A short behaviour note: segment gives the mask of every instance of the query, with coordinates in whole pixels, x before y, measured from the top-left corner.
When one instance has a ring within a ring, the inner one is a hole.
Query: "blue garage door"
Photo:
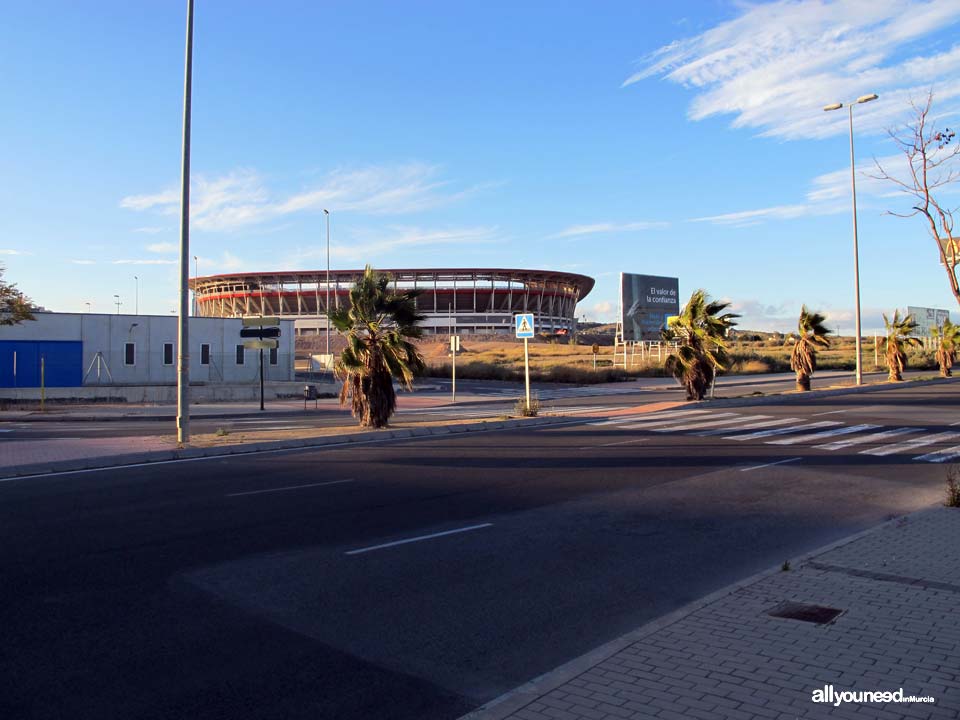
[[[46,387],[81,387],[83,375],[82,358],[82,341],[0,341],[0,387],[8,388],[23,387],[41,387],[41,363],[43,367],[44,383]]]

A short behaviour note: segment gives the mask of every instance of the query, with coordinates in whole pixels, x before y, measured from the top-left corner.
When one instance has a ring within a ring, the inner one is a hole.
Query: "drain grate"
[[[830,623],[842,614],[843,610],[829,607],[810,604],[791,602],[787,601],[782,603],[768,612],[769,616],[813,623],[821,625]]]

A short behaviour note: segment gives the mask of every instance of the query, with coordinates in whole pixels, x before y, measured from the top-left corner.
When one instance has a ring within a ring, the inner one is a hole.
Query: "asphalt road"
[[[960,386],[953,383],[777,404],[671,411],[655,416],[622,416],[603,424],[578,422],[526,431],[480,433],[32,478],[0,483],[0,611],[4,620],[0,657],[0,718],[452,718],[612,638],[728,583],[894,515],[941,499],[945,467],[960,454]]]

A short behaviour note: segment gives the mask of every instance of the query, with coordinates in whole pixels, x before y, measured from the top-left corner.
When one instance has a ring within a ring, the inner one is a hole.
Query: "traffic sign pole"
[[[259,369],[260,391],[260,410],[264,412],[264,364],[263,351],[262,347],[259,351],[259,355],[260,365]]]
[[[528,339],[524,337],[524,348],[525,370],[525,388],[526,408],[528,414],[531,408],[530,395],[530,381],[529,364]]]

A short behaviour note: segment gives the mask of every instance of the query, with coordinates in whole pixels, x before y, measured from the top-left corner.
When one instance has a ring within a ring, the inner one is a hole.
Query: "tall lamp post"
[[[135,286],[135,314],[139,316],[139,279],[137,275],[134,276],[136,285]]]
[[[198,277],[198,256],[194,255],[193,257],[195,265],[194,278],[193,303],[193,316],[197,316],[198,312],[197,290],[196,281]]]
[[[326,351],[327,361],[330,362],[330,319],[329,315],[330,309],[330,214],[327,209],[323,209],[326,220],[326,238],[327,242],[326,251],[326,309],[327,314],[326,323]]]
[[[189,442],[189,314],[189,257],[190,164],[192,92],[192,64],[193,46],[194,0],[187,0],[182,136],[180,232],[178,334],[177,401],[177,440],[180,445]]]
[[[878,99],[878,94],[873,93],[861,96],[855,100],[846,103],[849,113],[849,134],[850,156],[852,201],[853,237],[855,284],[855,334],[856,356],[856,385],[862,385],[862,348],[859,267],[858,233],[855,173],[855,162],[853,132],[853,106]],[[824,111],[831,111],[840,109],[844,107],[844,103],[834,103],[824,107]]]
[[[120,307],[121,303],[119,294],[114,294],[115,302],[115,303],[117,307],[117,315],[121,314],[120,313]]]

